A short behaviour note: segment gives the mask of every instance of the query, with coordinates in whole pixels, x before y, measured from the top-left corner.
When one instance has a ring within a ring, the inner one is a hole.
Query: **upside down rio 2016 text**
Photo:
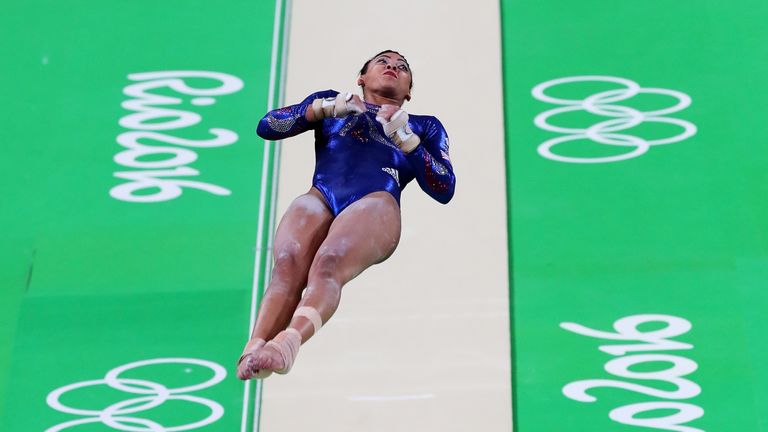
[[[574,323],[561,323],[562,328],[578,334],[590,337],[609,340],[635,342],[618,345],[601,345],[599,350],[618,357],[607,362],[604,367],[607,372],[620,378],[641,380],[664,381],[675,387],[675,390],[666,390],[619,380],[605,379],[591,379],[575,381],[564,386],[562,390],[565,397],[582,402],[595,402],[597,398],[587,393],[588,390],[601,387],[620,389],[666,400],[637,403],[616,408],[609,412],[609,418],[619,423],[646,428],[684,432],[704,432],[700,429],[682,425],[703,416],[704,410],[699,406],[685,402],[674,402],[668,400],[686,400],[698,396],[701,392],[700,386],[694,382],[683,377],[695,371],[698,367],[697,363],[690,359],[677,355],[652,353],[625,355],[629,352],[639,352],[681,350],[691,350],[693,345],[668,339],[687,333],[693,327],[688,320],[670,315],[650,314],[643,314],[621,318],[614,323],[615,332],[607,332],[593,329]],[[632,371],[631,367],[643,364],[667,363],[672,366],[666,369],[646,372]],[[646,323],[664,323],[665,327],[651,331],[642,331],[638,328]],[[673,410],[677,413],[661,417],[651,417],[647,413],[658,410]],[[641,412],[646,415],[637,417]]]
[[[190,102],[197,106],[211,105],[217,101],[214,97],[238,92],[243,86],[243,82],[237,77],[223,73],[206,71],[157,71],[131,74],[127,78],[136,82],[124,88],[123,93],[133,98],[122,103],[122,107],[133,112],[120,119],[119,125],[129,130],[118,135],[117,142],[126,149],[115,155],[114,159],[119,165],[136,170],[115,172],[113,176],[130,181],[113,187],[109,192],[112,197],[120,201],[149,203],[172,200],[180,196],[184,187],[197,189],[217,195],[229,195],[231,191],[220,186],[199,181],[183,180],[178,177],[198,176],[200,172],[186,165],[195,161],[198,156],[196,152],[184,147],[201,148],[227,146],[238,141],[238,135],[229,129],[213,128],[207,130],[213,138],[200,140],[187,139],[168,134],[168,132],[197,125],[203,119],[198,113],[167,107],[182,104],[181,98],[150,93],[154,89],[168,88],[180,94],[193,96]],[[213,80],[218,84],[214,87],[198,88],[190,86],[184,79]],[[150,155],[170,155],[169,159],[139,160]],[[175,146],[162,146],[145,144],[141,140],[171,144]]]

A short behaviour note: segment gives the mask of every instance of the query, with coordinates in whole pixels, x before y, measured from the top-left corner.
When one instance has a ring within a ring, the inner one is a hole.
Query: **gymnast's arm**
[[[434,117],[428,117],[428,123],[425,129],[419,145],[412,151],[405,156],[415,172],[416,179],[422,189],[433,198],[443,204],[448,203],[454,195],[455,183],[455,177],[449,157],[449,141],[447,133],[441,123]]]
[[[260,121],[257,127],[257,134],[266,140],[277,141],[297,135],[308,130],[314,129],[319,123],[312,121],[314,117],[310,108],[314,99],[323,98],[334,97],[339,93],[333,90],[327,90],[314,93],[309,96],[301,103],[269,111]]]

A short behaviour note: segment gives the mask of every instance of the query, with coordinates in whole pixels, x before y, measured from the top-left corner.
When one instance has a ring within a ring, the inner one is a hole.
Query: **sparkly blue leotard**
[[[270,111],[260,121],[257,129],[258,135],[267,140],[280,140],[311,129],[315,131],[316,163],[313,184],[323,195],[335,217],[351,204],[368,194],[378,191],[387,191],[396,199],[399,205],[401,192],[408,183],[415,178],[423,190],[439,202],[446,203],[453,197],[455,178],[448,154],[449,144],[447,133],[438,119],[432,116],[410,115],[408,123],[413,132],[420,137],[421,142],[410,154],[405,154],[384,134],[382,126],[375,118],[380,106],[366,103],[367,112],[342,118],[329,118],[312,123],[306,120],[305,113],[315,99],[320,98],[334,97],[339,93],[330,89],[312,94],[299,104]]]

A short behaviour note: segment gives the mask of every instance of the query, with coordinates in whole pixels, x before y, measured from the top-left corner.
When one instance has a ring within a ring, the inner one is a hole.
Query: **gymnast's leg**
[[[244,361],[265,343],[287,327],[301,298],[301,294],[306,284],[311,263],[331,224],[333,217],[319,191],[313,188],[309,192],[296,198],[289,207],[280,222],[275,235],[274,244],[274,264],[271,281],[262,300],[258,315],[249,341],[238,364],[238,376],[242,379],[249,379],[254,371],[250,361]]]
[[[399,241],[401,228],[400,209],[395,199],[388,192],[374,192],[355,202],[340,213],[331,225],[327,236],[318,250],[310,267],[307,288],[288,327],[254,355],[254,364],[260,369],[286,373],[291,367],[300,344],[306,342],[334,313],[339,305],[342,287],[369,266],[382,262],[393,253]]]

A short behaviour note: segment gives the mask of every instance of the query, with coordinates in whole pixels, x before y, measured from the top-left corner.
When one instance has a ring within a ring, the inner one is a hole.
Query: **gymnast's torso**
[[[399,204],[401,192],[409,182],[416,179],[424,191],[441,203],[447,203],[454,193],[455,178],[448,154],[449,144],[447,133],[436,117],[409,114],[408,126],[421,139],[421,143],[408,154],[403,153],[385,134],[381,124],[375,119],[380,106],[366,103],[366,113],[337,118],[327,118],[310,124],[305,117],[306,110],[316,98],[334,97],[339,93],[331,89],[312,94],[299,104],[271,111],[259,123],[258,132],[264,139],[276,140],[286,138],[308,130],[314,129],[316,162],[312,185],[321,192],[335,217],[352,203],[373,192],[385,191],[391,194]]]

